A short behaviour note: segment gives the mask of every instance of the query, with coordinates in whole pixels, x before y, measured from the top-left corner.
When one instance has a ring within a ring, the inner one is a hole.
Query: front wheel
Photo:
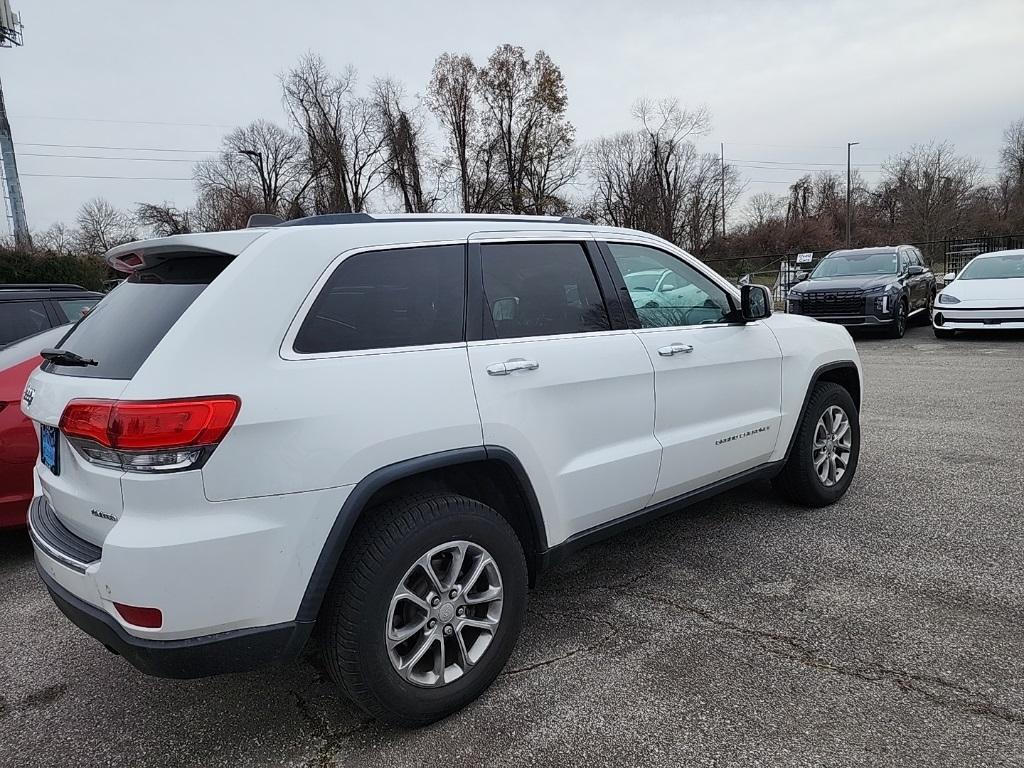
[[[501,671],[513,649],[526,612],[527,572],[522,546],[509,523],[489,506],[455,494],[431,494],[398,499],[369,511],[370,519],[361,525],[347,549],[327,595],[320,623],[327,670],[353,701],[373,717],[402,726],[419,726],[434,722],[465,706],[483,692]]]
[[[860,444],[859,416],[855,403],[847,390],[837,383],[824,382],[816,384],[797,430],[790,454],[781,472],[773,481],[776,490],[790,500],[807,507],[820,507],[835,503],[844,495],[852,480],[858,463]]]
[[[906,331],[908,319],[908,311],[906,302],[902,299],[898,301],[894,310],[895,313],[888,332],[889,337],[897,339],[904,337]]]

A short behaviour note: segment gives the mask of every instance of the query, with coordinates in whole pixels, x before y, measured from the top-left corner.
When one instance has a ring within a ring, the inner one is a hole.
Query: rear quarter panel
[[[208,499],[215,501],[317,490],[356,483],[373,470],[401,460],[443,450],[483,444],[465,343],[285,359],[281,344],[315,286],[341,254],[351,254],[368,245],[380,246],[383,224],[308,227],[269,233],[244,251],[195,302],[154,351],[125,390],[124,399],[150,399],[236,393],[243,401],[237,420],[202,471]],[[401,244],[427,241],[418,227],[401,224]],[[431,239],[451,241],[434,228]]]

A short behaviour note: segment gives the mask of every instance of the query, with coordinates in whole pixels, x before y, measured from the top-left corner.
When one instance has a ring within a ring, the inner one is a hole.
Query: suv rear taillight
[[[240,399],[233,394],[183,399],[148,401],[74,400],[67,405],[60,420],[59,428],[75,448],[87,461],[100,466],[138,472],[157,472],[189,469],[201,466],[230,429],[240,409]]]

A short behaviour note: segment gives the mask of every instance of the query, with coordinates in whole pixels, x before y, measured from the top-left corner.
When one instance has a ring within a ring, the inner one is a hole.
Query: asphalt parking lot
[[[751,485],[586,550],[546,576],[531,596],[528,625],[506,672],[475,705],[432,727],[402,732],[371,722],[341,699],[312,660],[268,672],[188,682],[147,679],[76,629],[52,606],[35,574],[25,533],[0,533],[0,766],[73,765],[499,765],[1024,765],[1024,461],[1021,450],[1024,409],[1024,335],[935,341],[929,328],[913,328],[902,341],[857,338],[867,374],[861,462],[855,482],[842,502],[826,510],[800,510],[778,503],[767,484]]]

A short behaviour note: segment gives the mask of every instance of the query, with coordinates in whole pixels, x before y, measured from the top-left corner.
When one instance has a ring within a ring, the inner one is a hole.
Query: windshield
[[[982,279],[995,279],[1024,278],[1024,253],[1020,254],[1008,254],[997,256],[990,256],[975,259],[964,269],[959,278],[963,280]]]
[[[861,253],[857,252],[836,252],[824,258],[810,275],[810,279],[823,278],[868,275],[894,275],[898,273],[898,259],[895,251]]]

